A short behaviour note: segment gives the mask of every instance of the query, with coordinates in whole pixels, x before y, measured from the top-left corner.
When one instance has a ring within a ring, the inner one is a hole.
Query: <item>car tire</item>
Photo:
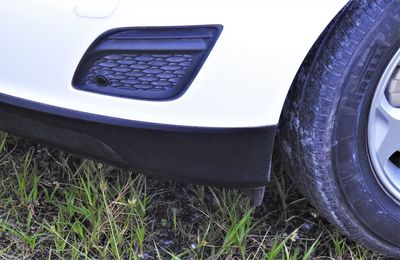
[[[394,257],[400,257],[400,201],[394,197],[380,178],[370,156],[376,152],[370,149],[371,122],[372,105],[378,94],[379,85],[385,84],[383,77],[400,48],[400,1],[355,0],[348,3],[326,29],[307,56],[294,80],[283,109],[278,129],[276,149],[281,162],[302,192],[325,217],[343,233],[366,247]]]

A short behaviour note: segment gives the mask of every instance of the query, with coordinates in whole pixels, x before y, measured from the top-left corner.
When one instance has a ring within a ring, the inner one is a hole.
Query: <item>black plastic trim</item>
[[[82,58],[73,77],[72,84],[76,89],[107,95],[129,98],[156,101],[167,101],[179,98],[185,93],[197,75],[213,48],[223,29],[223,25],[198,25],[194,26],[135,27],[118,28],[107,31],[98,37],[88,49]],[[186,62],[178,63],[171,61],[174,66],[150,65],[155,60],[147,61],[140,60],[138,65],[129,63],[141,58],[160,59],[163,63],[168,58],[183,58]],[[96,84],[95,76],[109,76],[111,84],[105,85]],[[162,70],[167,67],[176,67],[178,71]],[[162,75],[174,78],[161,78]],[[141,65],[147,68],[140,69]],[[115,67],[105,67],[106,65]],[[143,76],[135,76],[138,74]]]
[[[217,186],[232,187],[259,187],[265,185],[269,178],[276,126],[271,126],[248,128],[220,128],[192,127],[156,124],[125,120],[64,109],[0,94],[0,128],[11,133],[73,153],[98,160],[107,162],[120,167],[139,171],[146,174],[175,179],[179,181]]]

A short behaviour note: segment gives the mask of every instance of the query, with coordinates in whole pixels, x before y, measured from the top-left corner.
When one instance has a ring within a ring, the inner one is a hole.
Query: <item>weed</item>
[[[256,208],[238,190],[218,189],[201,186],[179,184],[143,176],[89,160],[85,160],[13,137],[0,131],[0,259],[19,259],[28,258],[51,259],[236,259],[312,259],[317,256],[339,259],[379,259],[380,257],[342,237],[320,217],[314,214],[314,209],[299,195],[283,172],[275,171],[273,182],[268,186],[264,206]]]

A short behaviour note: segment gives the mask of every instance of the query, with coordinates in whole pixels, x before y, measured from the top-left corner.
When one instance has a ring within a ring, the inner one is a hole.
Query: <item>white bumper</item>
[[[2,36],[0,43],[0,93],[53,106],[122,119],[173,125],[215,127],[252,127],[274,125],[278,123],[282,106],[291,83],[301,63],[311,46],[328,23],[337,13],[344,4],[345,0],[331,1],[247,1],[214,1],[172,1],[168,0],[152,1],[121,1],[114,7],[113,3],[104,9],[101,4],[91,0],[89,6],[77,6],[77,1],[28,1],[2,0],[0,4],[0,32]],[[119,27],[200,25],[206,24],[222,24],[225,28],[203,67],[185,94],[179,98],[171,101],[146,101],[102,95],[74,89],[71,84],[72,79],[78,64],[88,47],[99,35],[108,30]]]

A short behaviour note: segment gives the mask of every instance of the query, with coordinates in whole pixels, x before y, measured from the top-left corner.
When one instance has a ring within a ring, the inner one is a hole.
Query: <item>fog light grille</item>
[[[74,88],[109,95],[113,95],[132,98],[154,100],[165,100],[175,98],[183,94],[193,80],[203,64],[222,30],[222,26],[206,26],[202,27],[187,27],[145,28],[116,30],[106,33],[91,46],[81,61],[73,80]]]
[[[168,91],[179,86],[185,76],[192,67],[194,55],[172,54],[136,54],[117,54],[105,56],[94,64],[88,75],[86,85],[104,85],[98,82],[99,75],[108,78],[109,82],[107,85],[114,88],[132,90],[144,90],[157,92]]]

